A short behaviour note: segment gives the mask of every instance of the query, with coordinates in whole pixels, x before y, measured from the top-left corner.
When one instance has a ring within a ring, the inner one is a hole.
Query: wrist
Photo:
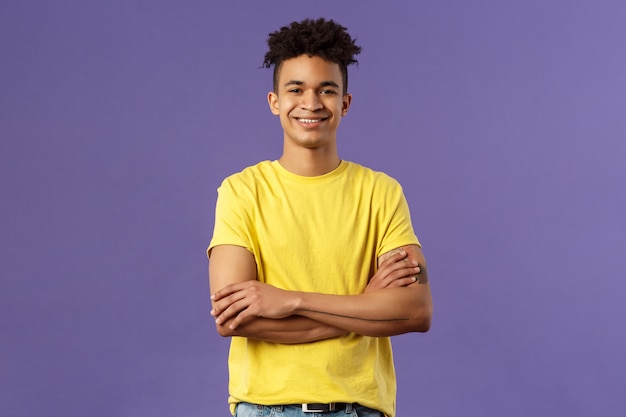
[[[292,315],[299,315],[303,309],[304,307],[305,302],[304,297],[305,299],[305,293],[301,292],[293,292],[292,307]]]

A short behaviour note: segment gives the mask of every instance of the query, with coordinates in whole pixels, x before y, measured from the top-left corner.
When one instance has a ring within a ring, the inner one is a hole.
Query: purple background
[[[403,335],[394,339],[399,383],[398,416],[570,416],[615,415],[626,409],[625,250],[626,206],[626,3],[622,1],[397,1],[388,3],[369,1],[94,1],[1,1],[0,6],[0,228],[0,416],[129,417],[226,416],[226,339],[219,338],[210,319],[205,251],[212,230],[216,189],[223,177],[260,160],[279,157],[283,131],[266,106],[266,93],[271,87],[271,71],[260,69],[268,33],[291,21],[325,16],[346,25],[363,47],[359,65],[350,71],[353,108],[340,127],[340,156],[393,174],[404,186],[416,228],[429,261],[436,313],[431,333]]]

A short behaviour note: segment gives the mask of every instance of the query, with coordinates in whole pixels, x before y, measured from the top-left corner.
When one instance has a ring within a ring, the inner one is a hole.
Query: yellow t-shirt
[[[408,206],[400,186],[393,178],[354,163],[344,161],[330,173],[315,177],[298,176],[286,170],[276,161],[264,161],[225,179],[218,190],[214,234],[208,249],[225,244],[244,246],[255,256],[258,272],[258,280],[282,289],[342,295],[363,293],[370,277],[374,274],[378,257],[388,251],[404,245],[419,243],[412,228]],[[353,333],[345,336],[306,344],[278,344],[238,337],[232,337],[229,358],[229,400],[232,412],[236,403],[243,401],[267,405],[309,403],[353,402],[382,411],[388,416],[395,415],[396,384],[390,339],[361,336]]]

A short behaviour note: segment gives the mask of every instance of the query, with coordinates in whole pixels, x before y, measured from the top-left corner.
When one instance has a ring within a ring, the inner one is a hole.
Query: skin
[[[306,343],[344,335],[351,332],[368,336],[389,336],[410,332],[424,332],[429,330],[432,314],[432,301],[425,260],[421,250],[416,244],[393,250],[379,257],[377,272],[372,276],[364,293],[356,295],[335,295],[282,290],[256,280],[257,267],[253,255],[243,247],[221,245],[212,249],[209,266],[212,312],[219,334],[226,337],[239,336],[279,343]],[[284,148],[279,163],[293,173],[305,176],[323,175],[335,169],[340,163],[336,142],[337,128],[350,107],[352,96],[343,93],[341,73],[337,64],[326,61],[321,58],[303,55],[283,62],[280,71],[277,90],[267,94],[270,111],[279,118],[284,131]]]
[[[278,79],[277,91],[268,93],[268,102],[271,112],[279,117],[284,133],[283,155],[278,161],[288,170],[299,175],[308,176],[322,175],[333,170],[339,165],[340,161],[337,151],[336,134],[342,117],[346,115],[351,103],[352,95],[342,93],[342,79],[339,65],[328,62],[319,57],[309,57],[304,55],[283,62]],[[302,123],[306,120],[321,120],[317,123]]]

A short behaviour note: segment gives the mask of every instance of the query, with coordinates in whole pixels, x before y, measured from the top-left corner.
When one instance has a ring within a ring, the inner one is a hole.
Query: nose
[[[300,102],[301,108],[309,111],[313,111],[320,110],[323,106],[323,105],[317,93],[314,91],[309,90],[304,93],[301,97],[301,104]]]

